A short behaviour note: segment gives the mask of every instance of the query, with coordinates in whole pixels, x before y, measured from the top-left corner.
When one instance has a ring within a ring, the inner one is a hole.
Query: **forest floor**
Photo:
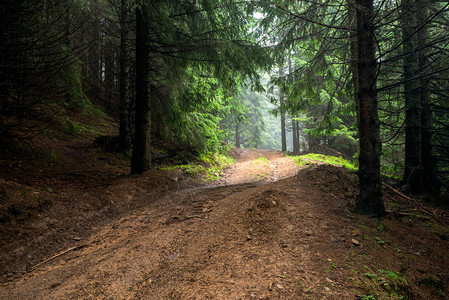
[[[246,149],[232,150],[236,162],[226,169],[219,180],[207,183],[196,181],[181,175],[178,171],[151,170],[142,176],[127,176],[127,158],[89,147],[93,140],[85,138],[67,140],[41,140],[42,148],[54,150],[45,161],[23,158],[19,160],[17,151],[7,154],[1,163],[0,194],[2,205],[0,227],[0,299],[256,299],[442,299],[449,295],[449,230],[443,212],[409,199],[393,191],[385,191],[387,206],[406,209],[411,213],[391,214],[381,221],[352,213],[350,208],[357,194],[357,175],[344,169],[326,165],[312,165],[298,168],[291,159],[280,152]]]

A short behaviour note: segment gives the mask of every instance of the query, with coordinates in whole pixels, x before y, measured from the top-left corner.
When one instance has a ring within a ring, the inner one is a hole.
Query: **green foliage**
[[[369,290],[372,292],[364,297],[367,299],[403,299],[408,295],[409,287],[408,282],[403,273],[399,272],[395,272],[391,270],[384,270],[382,269],[374,270],[367,266],[364,266],[364,269],[368,272],[363,272],[355,271],[356,274],[359,274],[363,276],[358,276],[357,281],[359,286],[363,287],[364,290]]]
[[[361,298],[361,300],[375,300],[378,298],[374,295],[362,295]]]
[[[377,229],[379,231],[383,231],[385,228],[383,224],[379,221],[378,220]]]
[[[220,152],[225,153],[228,147],[222,144],[227,135],[224,131],[220,129],[219,124],[223,116],[222,111],[228,97],[218,85],[216,78],[206,78],[199,76],[194,69],[189,69],[184,75],[182,86],[178,87],[178,90],[165,98],[159,97],[156,90],[155,95],[152,99],[153,105],[153,123],[157,125],[158,132],[164,139],[177,141],[178,144],[191,145],[201,152],[210,153]]]
[[[267,48],[262,47],[256,43],[256,37],[251,33],[252,9],[249,3],[229,3],[224,6],[220,1],[207,0],[205,1],[183,2],[161,1],[141,8],[148,10],[151,31],[155,36],[151,39],[152,59],[153,67],[151,77],[152,90],[151,95],[153,122],[156,126],[157,133],[166,140],[175,141],[180,144],[188,144],[205,153],[224,152],[228,147],[222,144],[228,136],[222,125],[224,119],[233,115],[240,121],[245,122],[245,106],[231,99],[237,93],[244,78],[250,78],[252,86],[260,89],[258,69],[261,67],[266,68],[271,60]]]
[[[317,162],[319,162],[336,166],[343,167],[349,170],[357,170],[357,168],[354,164],[349,161],[342,158],[328,155],[309,153],[309,154],[298,156],[291,156],[291,157],[295,162],[298,166],[302,166],[310,164],[314,164]]]
[[[178,169],[182,171],[184,175],[195,177],[199,177],[206,181],[213,181],[219,179],[222,174],[223,168],[228,166],[233,163],[234,163],[234,159],[224,154],[215,153],[213,154],[203,154],[198,155],[198,161],[187,164],[163,166],[158,169],[165,170],[174,170]]]
[[[227,150],[221,143],[225,136],[224,131],[220,130],[218,125],[221,118],[209,113],[193,112],[187,116],[187,121],[190,125],[186,134],[191,136],[189,137],[190,143],[202,151],[206,153],[211,153],[222,152]]]
[[[297,5],[290,1],[286,1],[279,5],[287,9],[274,12],[267,8],[273,15],[265,19],[262,26],[267,26],[272,22],[280,27],[274,27],[280,41],[279,49],[286,51],[286,53],[279,53],[280,67],[279,75],[273,76],[272,83],[280,88],[282,94],[286,96],[283,106],[286,113],[300,121],[303,131],[306,135],[305,140],[310,136],[324,140],[328,146],[351,157],[357,150],[358,142],[355,138],[357,134],[355,127],[355,106],[352,93],[352,85],[346,80],[352,76],[346,58],[348,54],[348,44],[335,43],[335,39],[343,38],[343,32],[331,28],[327,30],[313,22],[291,23],[287,20],[291,17],[284,11],[294,12],[299,15],[306,14],[308,19],[320,20],[323,24],[331,22],[330,28],[343,20],[336,16],[343,12],[336,11],[326,5],[315,6],[310,3],[304,3]],[[280,103],[276,97],[272,101]]]
[[[385,243],[385,241],[378,237],[374,237],[375,242],[379,245],[384,245]]]

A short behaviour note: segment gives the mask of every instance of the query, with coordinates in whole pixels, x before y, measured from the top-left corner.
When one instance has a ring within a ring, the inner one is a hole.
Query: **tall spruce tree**
[[[423,190],[422,169],[421,124],[420,95],[419,90],[419,81],[416,75],[419,74],[418,54],[416,50],[417,44],[417,35],[416,12],[414,8],[414,3],[408,0],[402,2],[401,20],[403,43],[403,61],[405,113],[405,159],[404,180],[410,188],[413,193],[418,193]]]
[[[135,116],[135,131],[132,158],[131,161],[131,173],[136,173],[140,174],[147,170],[151,164],[151,159],[150,138],[151,133],[150,88],[150,74],[149,57],[150,57],[148,41],[149,33],[149,15],[148,11],[149,1],[142,0],[137,3],[136,10],[136,93]]]
[[[374,9],[372,0],[356,0],[357,14],[357,37],[358,59],[358,81],[359,85],[358,98],[357,102],[360,110],[360,117],[358,127],[360,141],[359,172],[360,193],[356,201],[356,210],[362,213],[380,217],[385,215],[385,210],[382,198],[382,187],[380,173],[380,157],[382,144],[380,138],[380,124],[378,114],[377,89],[376,83],[377,67],[375,54],[374,27]]]

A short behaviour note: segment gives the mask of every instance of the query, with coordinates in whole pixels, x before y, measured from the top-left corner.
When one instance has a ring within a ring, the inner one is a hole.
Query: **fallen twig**
[[[180,221],[184,221],[186,220],[196,218],[203,219],[205,218],[199,215],[189,215],[191,216],[187,216],[182,219],[180,219]]]
[[[69,252],[72,251],[78,250],[87,246],[89,245],[87,244],[83,244],[81,245],[75,246],[65,250],[43,261],[37,264],[30,268],[30,270],[34,270],[40,266],[52,260]]]

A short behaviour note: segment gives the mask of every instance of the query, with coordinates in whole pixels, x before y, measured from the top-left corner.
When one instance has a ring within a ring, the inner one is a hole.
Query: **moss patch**
[[[358,168],[351,162],[340,157],[334,157],[336,156],[318,154],[312,153],[307,154],[299,156],[290,156],[295,162],[298,166],[312,165],[321,164],[327,164],[340,167],[343,167],[350,170],[357,170]]]

